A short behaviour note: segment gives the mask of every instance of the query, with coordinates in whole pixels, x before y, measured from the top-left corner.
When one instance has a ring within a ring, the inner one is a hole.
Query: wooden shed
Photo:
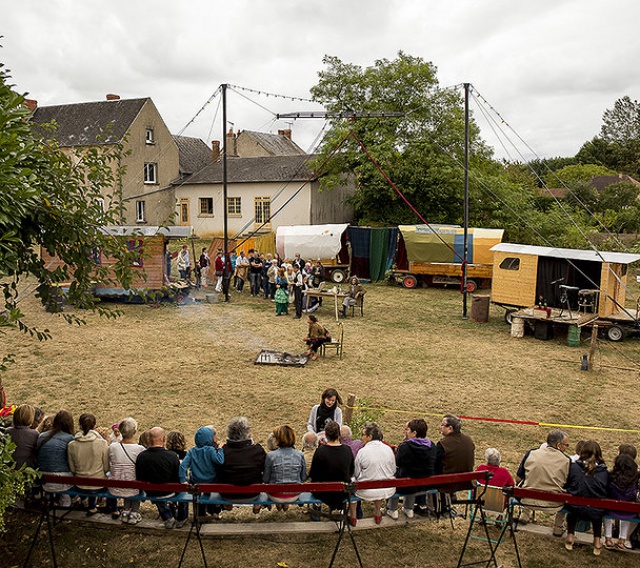
[[[500,243],[491,248],[494,254],[493,267],[492,302],[504,307],[522,308],[533,306],[541,302],[550,308],[578,310],[581,306],[580,302],[585,296],[585,292],[594,291],[593,312],[602,318],[614,316],[622,311],[625,303],[628,265],[639,260],[640,255],[625,253],[556,248],[505,243]]]
[[[188,238],[193,230],[188,226],[170,226],[166,227],[150,226],[108,226],[101,229],[104,234],[115,236],[122,240],[123,246],[141,253],[131,266],[136,274],[132,283],[132,288],[140,288],[150,291],[162,289],[167,283],[167,242],[172,239]],[[107,298],[128,298],[131,291],[127,289],[114,287],[100,282],[96,282],[95,291],[96,296]],[[109,266],[115,265],[116,260],[105,255],[99,250],[93,250],[92,253],[97,264]],[[52,257],[43,249],[41,253],[43,259],[52,270],[63,263],[58,257]]]

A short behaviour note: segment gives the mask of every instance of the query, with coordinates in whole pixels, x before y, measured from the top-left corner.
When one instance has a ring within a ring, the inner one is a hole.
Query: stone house
[[[231,131],[227,134],[227,201],[223,206],[223,164],[219,152],[219,143],[214,141],[212,150],[215,161],[175,186],[179,209],[179,224],[193,226],[195,233],[202,238],[219,237],[224,233],[224,206],[227,210],[228,232],[231,237],[246,235],[256,231],[260,234],[275,232],[278,226],[351,222],[354,210],[346,201],[356,191],[352,184],[329,191],[320,191],[319,180],[308,164],[315,156],[307,154],[291,140],[291,130],[280,130],[277,135],[246,131],[235,134]]]
[[[193,173],[211,161],[211,152],[201,140],[172,136],[153,102],[150,98],[122,99],[116,95],[108,95],[105,101],[47,106],[38,106],[36,101],[31,100],[27,103],[33,112],[31,121],[35,126],[54,122],[57,128],[51,133],[47,132],[46,136],[55,140],[64,152],[78,159],[87,148],[122,145],[123,150],[119,165],[124,166],[124,173],[116,182],[116,186],[105,190],[103,198],[107,205],[115,199],[116,190],[121,191],[122,201],[119,205],[121,223],[127,225],[147,225],[154,226],[171,224],[175,215],[176,203],[174,182]]]

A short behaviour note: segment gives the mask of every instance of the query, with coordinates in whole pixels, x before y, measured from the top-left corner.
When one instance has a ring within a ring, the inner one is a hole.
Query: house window
[[[145,136],[145,140],[146,144],[151,144],[149,145],[155,144],[154,134],[154,130],[151,128],[147,128],[146,131]]]
[[[153,184],[157,183],[157,163],[144,163],[144,183]]]
[[[139,223],[145,223],[146,221],[145,208],[145,201],[136,201],[136,222]]]
[[[519,270],[520,262],[520,258],[511,257],[507,257],[499,265],[500,269],[508,270],[512,270],[516,271]]]
[[[127,241],[127,250],[131,253],[130,257],[130,262],[131,266],[143,266],[142,252],[142,248],[143,242],[141,239],[132,239]]]
[[[269,224],[270,220],[270,197],[254,197],[255,211],[255,224],[261,225],[264,224]]]
[[[214,212],[213,202],[213,198],[209,197],[204,198],[199,198],[199,216],[202,217],[209,216],[213,216]]]
[[[189,208],[189,199],[181,199],[179,205],[179,212],[180,224],[184,226],[190,224]]]
[[[227,213],[229,216],[240,217],[241,215],[241,197],[231,197],[227,199]]]

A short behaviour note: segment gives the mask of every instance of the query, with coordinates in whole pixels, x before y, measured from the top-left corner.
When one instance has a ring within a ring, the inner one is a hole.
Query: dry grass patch
[[[364,315],[346,319],[344,359],[330,355],[301,369],[253,365],[261,348],[301,352],[307,323],[288,317],[276,318],[273,302],[233,293],[231,303],[123,307],[124,317],[111,321],[87,314],[88,326],[74,327],[39,308],[31,297],[24,300],[24,311],[30,314],[29,323],[52,330],[53,340],[41,343],[13,331],[2,338],[3,351],[16,354],[16,361],[2,377],[10,402],[30,402],[52,413],[63,407],[78,415],[85,411],[94,411],[100,424],[108,425],[131,414],[146,428],[157,425],[182,431],[190,441],[199,426],[213,422],[222,432],[229,418],[243,413],[252,420],[255,440],[262,442],[275,426],[287,422],[302,434],[311,405],[316,404],[323,389],[334,385],[343,395],[354,393],[390,410],[379,419],[390,442],[400,442],[403,423],[412,417],[427,416],[430,437],[437,438],[437,424],[442,413],[631,429],[640,428],[637,340],[629,339],[620,344],[601,343],[595,372],[580,372],[580,356],[587,348],[567,348],[565,337],[544,343],[530,337],[514,340],[502,320],[502,310],[492,309],[490,323],[480,325],[461,318],[461,297],[456,291],[439,289],[406,290],[384,285],[369,285]],[[463,428],[476,442],[478,464],[486,447],[497,446],[512,473],[525,451],[545,439],[547,428],[466,421]],[[639,434],[595,430],[569,430],[571,439],[592,438],[599,440],[610,465],[620,442],[640,444]],[[336,329],[331,306],[326,305],[316,314],[331,331]],[[373,550],[376,540],[404,529],[363,536],[363,550]],[[397,559],[397,566],[414,566],[409,556]],[[243,549],[234,541],[223,545],[229,552]],[[402,540],[399,536],[392,557],[395,563]],[[288,565],[306,565],[303,555]],[[634,369],[628,370],[604,367],[601,363]],[[270,550],[279,548],[271,542],[264,545]]]

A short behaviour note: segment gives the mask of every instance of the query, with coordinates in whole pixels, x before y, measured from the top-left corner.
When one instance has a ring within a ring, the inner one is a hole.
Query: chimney
[[[212,161],[214,162],[218,161],[218,160],[220,156],[220,141],[216,140],[215,140],[211,142],[212,150]]]
[[[237,138],[233,131],[233,128],[230,128],[226,136],[226,140],[225,149],[227,157],[237,157]]]
[[[120,100],[120,96],[116,94],[107,94],[106,96],[106,100],[109,101],[111,101]]]
[[[37,108],[38,104],[37,100],[31,99],[25,99],[23,104],[33,113]]]
[[[283,136],[291,140],[292,136],[292,130],[290,129],[285,129],[281,130],[278,130],[278,135]]]

